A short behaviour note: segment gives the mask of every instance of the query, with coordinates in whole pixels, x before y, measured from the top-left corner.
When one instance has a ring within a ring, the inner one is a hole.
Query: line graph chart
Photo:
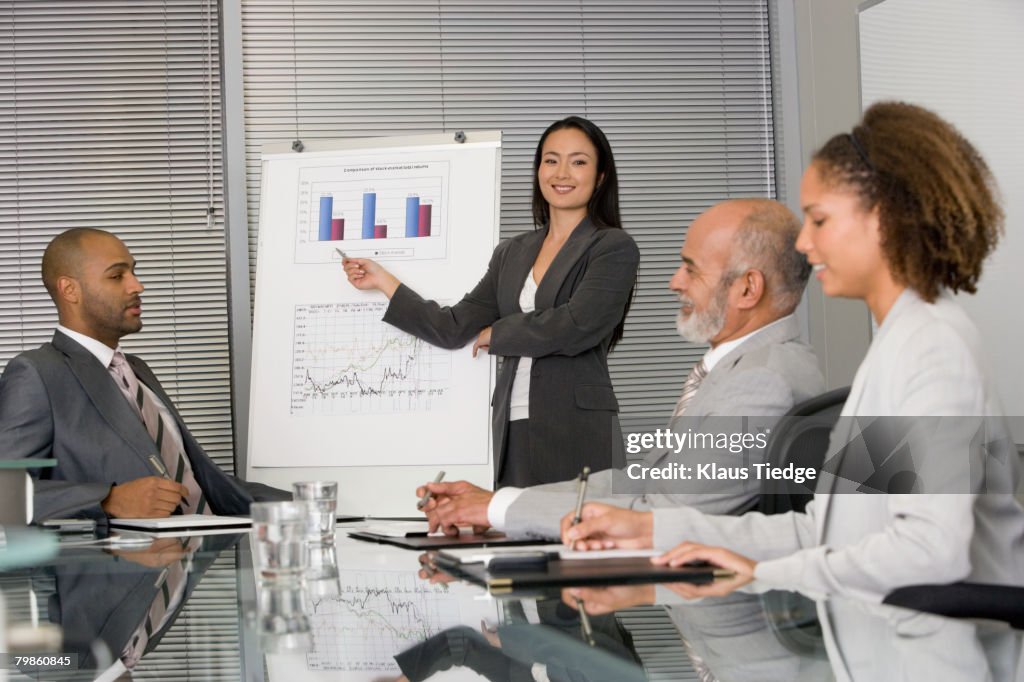
[[[375,671],[399,672],[393,655],[461,622],[459,603],[448,594],[448,585],[429,585],[410,571],[341,571],[342,592],[338,595],[314,599],[309,610],[313,640],[312,651],[307,654],[308,670]]]
[[[291,414],[296,415],[342,415],[427,411],[438,406],[448,395],[451,379],[451,354],[381,322],[387,304],[383,302],[322,303],[295,305],[291,397]]]

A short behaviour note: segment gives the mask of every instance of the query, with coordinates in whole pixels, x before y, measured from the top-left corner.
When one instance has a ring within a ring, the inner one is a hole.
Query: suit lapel
[[[155,453],[155,445],[138,415],[129,404],[109,373],[94,356],[79,344],[60,332],[55,332],[52,343],[54,347],[65,355],[68,367],[97,410],[106,421],[131,447],[134,452],[144,463],[147,469],[152,469],[147,457]]]
[[[584,218],[582,222],[577,226],[556,255],[540,283],[536,295],[536,309],[548,309],[555,306],[555,299],[565,279],[578,261],[587,250],[591,243],[591,238],[597,230],[588,217]]]
[[[742,343],[718,361],[702,382],[700,387],[689,406],[687,413],[699,416],[700,412],[699,407],[702,401],[702,392],[704,396],[712,394],[712,390],[716,384],[723,380],[741,359],[745,355],[767,345],[784,343],[797,339],[799,335],[799,328],[795,317],[791,317],[778,321],[754,333],[752,337]]]
[[[729,353],[718,362],[702,382],[687,410],[687,415],[693,414],[693,418],[699,418],[702,414],[693,408],[699,405],[702,397],[712,393],[711,389],[732,369],[743,356],[765,345],[773,343],[782,343],[798,338],[800,330],[794,317],[762,329]],[[671,451],[667,450],[656,450],[649,453],[644,459],[645,463],[653,466],[660,462]],[[673,428],[674,419],[669,421],[669,429]]]
[[[526,278],[532,268],[540,250],[547,232],[546,228],[541,230],[537,230],[521,242],[520,248],[510,255],[508,261],[505,265],[505,273],[501,278],[508,285],[499,287],[499,309],[503,311],[522,312],[519,302],[520,295]]]

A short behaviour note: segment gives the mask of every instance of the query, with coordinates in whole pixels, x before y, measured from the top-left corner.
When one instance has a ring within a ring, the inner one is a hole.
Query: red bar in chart
[[[344,218],[331,218],[331,240],[335,241],[344,240],[344,228],[345,222]]]
[[[374,225],[374,239],[387,239],[387,225],[385,224]]]
[[[419,207],[418,224],[418,237],[429,237],[431,234],[431,204],[426,204],[420,203]]]

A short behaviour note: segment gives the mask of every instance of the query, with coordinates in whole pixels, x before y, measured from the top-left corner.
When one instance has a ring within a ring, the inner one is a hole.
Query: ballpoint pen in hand
[[[432,496],[431,492],[428,488],[417,504],[417,509],[422,510],[428,503]],[[439,483],[443,480],[445,473],[443,470],[438,473],[433,482],[435,483]]]
[[[580,473],[578,484],[578,494],[574,517],[572,521],[573,526],[577,525],[582,519],[582,509],[584,502],[588,478],[590,471],[589,467],[585,466]]]

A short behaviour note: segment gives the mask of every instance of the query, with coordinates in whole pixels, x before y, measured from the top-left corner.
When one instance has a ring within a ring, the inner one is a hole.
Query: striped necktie
[[[156,446],[169,477],[188,488],[188,494],[179,507],[182,514],[211,514],[204,495],[194,476],[188,457],[184,453],[184,449],[178,429],[167,423],[151,394],[141,385],[122,352],[117,350],[108,369],[122,392],[139,415]]]
[[[673,416],[677,417],[683,414],[699,389],[701,383],[708,373],[704,359],[702,359],[691,371],[684,383],[681,395],[676,405]]]
[[[131,639],[121,654],[122,661],[128,669],[133,669],[141,659],[153,634],[165,626],[183,599],[193,556],[201,544],[201,538],[192,538],[182,543],[183,558],[171,561],[158,576],[156,582],[157,592],[144,620],[133,634]]]

